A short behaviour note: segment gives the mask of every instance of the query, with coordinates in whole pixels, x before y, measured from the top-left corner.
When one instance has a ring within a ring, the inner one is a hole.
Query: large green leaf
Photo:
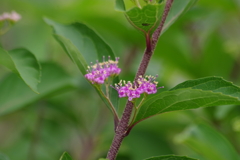
[[[130,23],[137,29],[143,32],[144,34],[151,33],[161,19],[165,4],[166,3],[162,3],[160,4],[148,4],[143,7],[144,8],[135,7],[126,12],[126,16]]]
[[[68,25],[64,25],[45,18],[46,23],[53,27],[55,34],[54,36],[56,39],[61,45],[65,50],[68,55],[77,66],[84,76],[85,73],[86,75],[87,65],[87,64],[98,59],[101,61],[104,55],[106,57],[110,56],[112,59],[116,59],[112,50],[94,31],[85,25],[81,23],[76,23]],[[118,107],[118,102],[119,98],[113,88],[110,88],[110,99],[113,104],[115,108],[116,111]],[[96,90],[99,94],[103,101],[104,101],[111,111],[113,111],[109,102],[95,86]],[[119,82],[118,77],[114,80],[118,82]]]
[[[74,83],[72,78],[60,67],[56,65],[51,63],[46,63],[48,64],[42,64],[42,79],[40,84],[39,85],[39,93],[41,94],[36,94],[31,91],[24,83],[21,79],[18,78],[15,74],[11,74],[1,81],[0,82],[0,115],[4,115],[10,113],[27,106],[45,97],[61,93],[61,92],[71,90],[75,88],[76,84]]]
[[[139,111],[135,120],[135,123],[152,116],[163,113],[173,111],[192,109],[194,109],[202,107],[206,107],[222,105],[235,104],[240,104],[240,88],[234,85],[230,82],[226,81],[221,78],[217,77],[206,77],[208,78],[203,78],[195,80],[190,80],[178,85],[169,91],[162,92],[148,99],[139,110]]]
[[[66,152],[64,152],[60,159],[61,160],[72,160],[71,156]]]
[[[29,51],[25,49],[19,48],[21,49],[15,49],[8,52],[0,47],[0,64],[1,64],[9,69],[20,77],[21,77],[24,82],[35,92],[38,93],[37,85],[40,83],[40,76],[41,74],[40,69],[40,65],[37,60],[35,56]]]
[[[162,34],[175,22],[178,18],[189,10],[198,0],[174,0],[174,1],[171,8],[170,12],[169,12],[166,20],[164,24],[163,30],[161,34]]]
[[[232,82],[227,81],[220,77],[204,77],[206,78],[202,78],[194,80],[189,80],[179,84],[170,90],[175,90],[184,88],[188,88],[206,90],[210,90],[214,92],[223,92],[232,96],[237,97],[240,99],[240,94],[239,87],[235,85],[234,86]]]
[[[184,156],[178,156],[172,155],[168,155],[166,156],[152,157],[144,160],[198,160],[196,159],[191,158]]]
[[[200,124],[193,125],[187,128],[184,132],[180,134],[176,137],[176,141],[177,141],[186,145],[192,149],[196,151],[207,160],[211,160],[215,159],[220,160],[240,160],[236,151],[227,139],[226,139],[217,131],[210,126],[203,123],[198,123]]]

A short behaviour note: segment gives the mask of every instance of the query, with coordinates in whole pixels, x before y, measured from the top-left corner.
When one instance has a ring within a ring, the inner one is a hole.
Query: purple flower
[[[116,83],[114,89],[116,89],[118,91],[119,97],[128,97],[128,100],[131,101],[135,98],[139,98],[141,94],[145,93],[146,94],[152,94],[156,93],[158,88],[157,88],[157,82],[154,80],[158,77],[156,76],[146,76],[144,77],[140,76],[137,81],[137,84],[132,85],[134,84],[130,82],[125,83],[127,82],[121,80],[117,85]],[[163,88],[164,87],[159,87],[159,88]]]
[[[121,71],[120,67],[119,69],[118,66],[118,62],[119,58],[115,58],[117,59],[114,61],[110,59],[110,55],[108,58],[108,61],[105,61],[105,57],[103,57],[103,62],[99,63],[100,62],[96,61],[97,63],[93,65],[89,66],[87,71],[88,73],[84,76],[93,84],[103,84],[108,77],[112,76],[117,76]]]

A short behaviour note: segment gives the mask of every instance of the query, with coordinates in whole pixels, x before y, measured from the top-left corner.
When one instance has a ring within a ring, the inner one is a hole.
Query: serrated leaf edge
[[[222,96],[225,96],[231,98],[236,99],[237,102],[238,100],[240,105],[240,100],[237,98],[232,96],[226,95],[220,92],[215,92],[207,90],[195,89],[193,89],[191,90],[197,90],[211,93],[218,94]],[[167,109],[165,107],[164,109],[155,114],[145,118],[138,121],[133,121],[135,122],[131,125],[134,126],[140,122],[151,117],[161,114],[163,110]],[[175,90],[173,91],[182,90],[191,89],[190,86],[189,88],[183,88]],[[145,102],[144,103],[143,105],[152,99],[159,95],[159,94],[157,95],[153,97],[152,97]],[[161,94],[163,94],[167,92],[174,92],[172,91],[165,91],[160,93]],[[179,110],[177,111],[187,110],[191,110],[189,109],[181,109]],[[149,106],[156,101],[152,101],[148,106]],[[180,102],[185,102],[183,101],[177,101]],[[168,112],[172,112],[173,111],[168,111]],[[170,106],[168,107],[167,108],[171,107]],[[170,105],[172,106],[173,104]],[[163,112],[166,113],[167,113],[167,112]],[[175,102],[174,104],[176,104]]]

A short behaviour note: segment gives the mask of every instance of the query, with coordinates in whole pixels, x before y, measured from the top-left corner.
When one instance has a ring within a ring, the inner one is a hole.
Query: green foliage
[[[86,74],[87,66],[91,62],[98,59],[100,60],[104,57],[103,56],[107,57],[109,56],[113,59],[115,58],[114,54],[112,50],[95,32],[85,25],[81,23],[76,23],[68,25],[64,25],[45,18],[46,23],[47,23],[53,27],[55,33],[54,36],[58,42],[59,42],[73,62],[76,64],[83,75]],[[114,114],[118,107],[118,95],[114,90],[113,88],[110,88],[110,99],[113,104],[113,106],[111,105],[109,101],[103,94],[99,89],[99,88],[94,85],[93,85],[96,90],[102,99]],[[114,82],[119,82],[118,77],[114,79]]]
[[[61,160],[72,160],[71,156],[66,152],[64,152],[60,159]]]
[[[194,150],[199,154],[200,154],[205,158],[210,160],[211,159],[225,160],[229,159],[233,160],[237,160],[239,159],[238,155],[236,151],[226,138],[225,138],[217,131],[208,125],[207,125],[203,123],[198,123],[198,124],[188,127],[184,132],[180,134],[176,137],[176,141],[180,142],[186,145]]]
[[[240,91],[238,86],[232,84],[234,83],[227,81],[220,77],[205,77],[207,78],[202,78],[195,80],[189,80],[179,84],[170,90],[170,91],[185,88],[199,89],[206,90],[210,90],[214,92],[223,92],[228,94],[232,96],[238,97],[240,100]]]
[[[145,34],[149,34],[153,32],[156,25],[158,25],[160,20],[161,20],[162,14],[164,9],[165,3],[160,3],[162,4],[157,4],[153,5],[151,4],[145,5],[141,10],[139,7],[135,7],[126,12],[126,16],[131,24],[137,29]]]
[[[8,75],[8,71],[0,66],[0,114],[5,116],[0,117],[0,129],[1,133],[0,146],[1,153],[12,160],[29,159],[28,154],[35,155],[34,160],[48,160],[59,159],[59,154],[64,150],[71,150],[76,159],[85,160],[95,160],[99,157],[104,157],[112,140],[113,127],[111,117],[95,93],[90,87],[65,55],[64,48],[69,56],[84,74],[90,61],[101,60],[97,53],[89,46],[90,51],[86,52],[79,49],[93,43],[88,37],[82,41],[87,43],[81,46],[82,38],[75,24],[64,26],[71,28],[66,33],[71,36],[70,38],[58,33],[54,35],[62,47],[53,39],[49,28],[42,19],[42,15],[66,24],[78,21],[92,27],[111,47],[116,55],[120,57],[120,68],[126,68],[121,76],[125,79],[132,80],[145,47],[143,37],[130,26],[121,12],[114,12],[114,2],[118,2],[117,8],[123,11],[123,0],[110,1],[106,0],[92,2],[88,0],[74,1],[40,1],[30,0],[26,1],[6,0],[0,0],[0,12],[14,10],[20,13],[23,18],[6,33],[0,37],[0,46],[6,50],[21,47],[27,48],[42,62],[51,61],[43,66],[43,72],[42,81],[38,86],[39,95],[32,92],[20,78],[14,74]],[[212,88],[208,91],[198,78],[209,76],[219,76],[238,85],[240,84],[239,65],[239,2],[232,0],[202,0],[197,2],[195,6],[191,8],[197,0],[175,0],[164,27],[165,32],[161,37],[146,74],[159,74],[159,86],[165,86],[166,90],[187,79],[198,79],[181,84],[164,93],[177,93],[184,90],[191,90],[224,96],[226,92],[230,95],[226,98],[236,97],[237,92],[227,92],[235,89],[234,85],[228,85],[229,82],[218,79],[206,82]],[[202,108],[197,110],[189,110],[165,113],[142,122],[133,129],[122,145],[117,160],[138,160],[155,155],[186,155],[202,160],[214,160],[217,153],[226,159],[234,159],[240,146],[238,123],[240,112],[238,105]],[[183,144],[173,145],[172,139],[186,127],[192,124],[188,132],[183,132],[177,139]],[[196,123],[196,118],[201,122],[205,120],[215,127],[211,127]],[[120,100],[119,114],[125,104],[125,100]],[[220,119],[215,116],[217,112],[225,113]],[[73,75],[78,84],[73,83],[69,74]],[[226,86],[221,88],[214,88],[215,84]],[[39,118],[43,125],[38,126],[36,121]],[[87,158],[80,158],[84,153],[89,154]],[[126,7],[133,2],[125,0]],[[142,6],[147,4],[143,0],[139,0]],[[38,108],[44,109],[45,113],[42,115]],[[52,62],[59,64],[56,68]],[[72,118],[74,125],[69,122]],[[4,59],[0,55],[0,61]],[[31,144],[35,144],[32,150]],[[183,14],[188,10],[188,14]],[[54,77],[58,72],[58,76]]]
[[[9,52],[5,50],[0,47],[0,64],[1,64],[9,69],[20,77],[21,77],[24,82],[35,92],[38,93],[37,85],[40,83],[40,76],[41,74],[40,67],[41,69],[40,65],[34,55],[29,51],[25,49],[15,49]]]
[[[50,63],[45,63],[47,64],[42,64],[42,79],[40,84],[39,85],[39,92],[40,94],[33,93],[16,75],[12,74],[11,74],[3,79],[0,83],[0,114],[1,116],[7,114],[8,114],[20,109],[40,100],[45,97],[49,97],[52,95],[61,93],[62,91],[66,91],[74,89],[76,86],[71,77],[61,68],[57,65]],[[8,89],[11,88],[11,90]]]
[[[165,2],[163,2],[159,4],[148,4],[143,7],[144,8],[135,7],[127,11],[126,10],[126,15],[130,23],[137,29],[143,32],[144,34],[153,33],[157,26],[161,20],[162,14],[164,10],[165,4]],[[171,9],[168,15],[165,23],[163,29],[162,33],[164,33],[172,24],[192,7],[198,1],[196,0],[175,0],[172,5]],[[119,7],[120,9],[120,4]]]
[[[198,160],[196,159],[190,158],[185,156],[181,156],[167,155],[167,156],[153,157],[146,159],[144,160]]]
[[[72,60],[79,66],[80,62],[84,68],[79,67],[80,71],[84,74],[86,73],[87,65],[88,64],[93,61],[98,60],[96,59],[102,60],[103,56],[109,56],[113,59],[115,58],[114,54],[112,50],[107,43],[102,40],[94,31],[84,24],[82,23],[75,23],[68,25],[61,24],[53,21],[49,19],[45,18],[46,23],[53,27],[54,31],[54,35],[55,35],[57,40],[61,42],[62,38],[58,39],[58,36],[63,37],[69,41],[68,43],[61,43],[61,44]],[[68,48],[72,48],[73,44],[75,46],[78,51],[78,53],[73,53],[68,50]]]
[[[203,107],[207,107],[221,105],[236,104],[240,104],[240,88],[236,86],[231,83],[226,81],[221,78],[215,77],[206,77],[208,78],[203,78],[195,80],[186,81],[178,85],[169,91],[162,92],[153,96],[147,100],[139,110],[136,118],[134,123],[136,123],[145,119],[152,116],[166,112],[183,110],[200,108]]]

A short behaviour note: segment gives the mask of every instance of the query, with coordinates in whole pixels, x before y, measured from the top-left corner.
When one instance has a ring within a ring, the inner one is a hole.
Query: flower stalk
[[[116,129],[115,135],[107,155],[107,159],[111,160],[115,160],[120,147],[123,140],[128,134],[129,133],[129,129],[128,129],[131,116],[134,105],[133,102],[129,101],[127,103],[121,119],[120,120]],[[171,7],[174,0],[167,0],[163,15],[160,24],[153,34],[152,37],[152,41],[150,49],[149,50],[149,46],[145,51],[143,57],[135,77],[134,81],[137,82],[137,78],[138,80],[139,76],[143,76],[145,73],[149,63],[152,56],[162,30],[166,19]]]

